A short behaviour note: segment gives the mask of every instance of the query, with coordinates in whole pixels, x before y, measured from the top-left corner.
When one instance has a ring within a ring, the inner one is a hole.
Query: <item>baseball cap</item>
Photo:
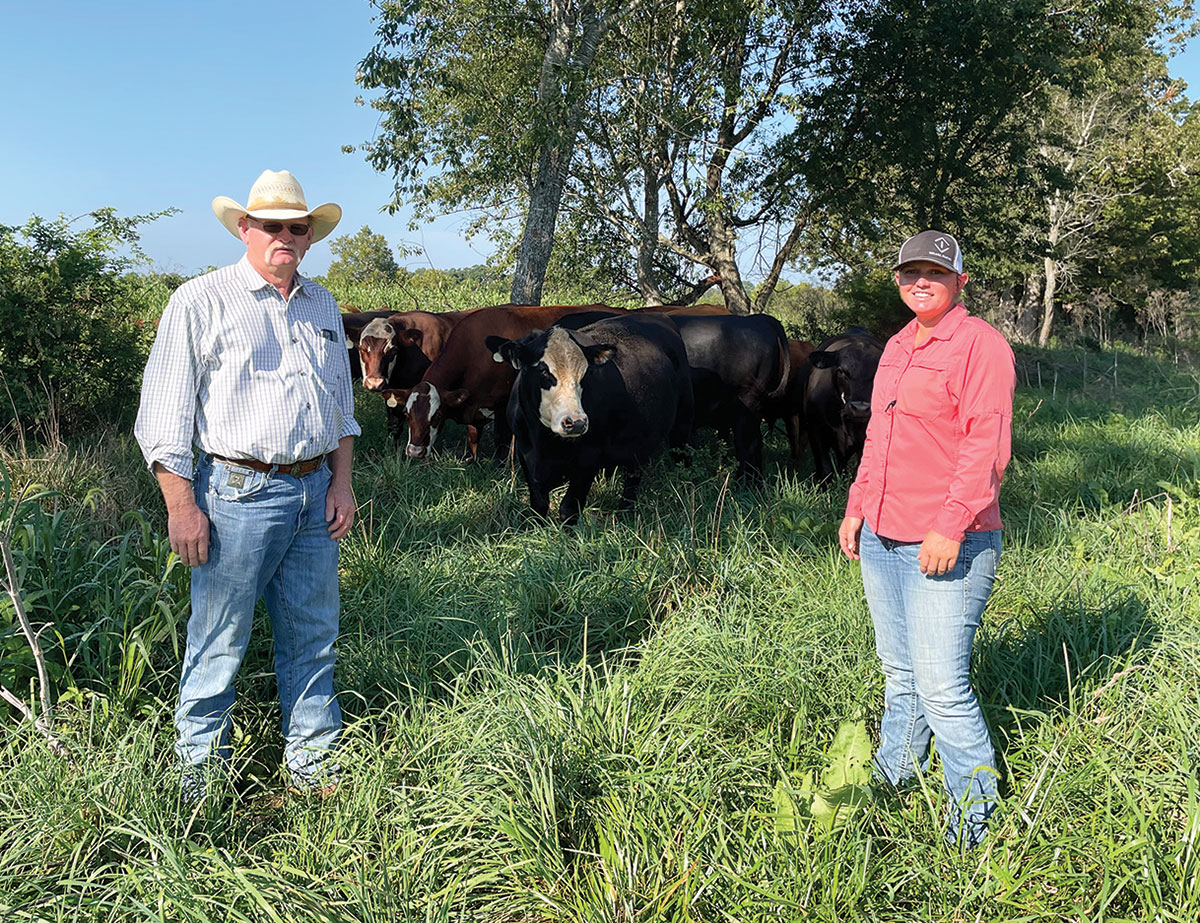
[[[898,270],[903,264],[919,261],[931,262],[959,274],[963,272],[962,252],[955,238],[947,233],[933,229],[923,231],[907,239],[900,248],[898,259],[892,270]]]

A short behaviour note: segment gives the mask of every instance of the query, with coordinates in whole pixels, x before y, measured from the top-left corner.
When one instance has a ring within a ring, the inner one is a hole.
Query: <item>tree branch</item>
[[[37,670],[40,713],[35,717],[33,710],[20,699],[4,687],[0,686],[0,696],[19,710],[49,742],[52,750],[61,756],[67,756],[67,751],[52,731],[53,713],[47,669],[38,636],[34,631],[25,611],[19,592],[17,576],[10,549],[12,522],[11,517],[8,528],[0,538],[0,555],[3,559],[6,582],[5,588],[13,603],[19,624],[33,654]],[[12,512],[14,517],[21,502],[20,497]]]

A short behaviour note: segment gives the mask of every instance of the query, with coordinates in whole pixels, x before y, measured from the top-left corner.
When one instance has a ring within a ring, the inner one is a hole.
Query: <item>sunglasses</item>
[[[259,223],[262,230],[267,233],[272,235],[280,233],[285,226],[283,223],[272,221],[260,221]],[[292,236],[299,237],[305,236],[312,228],[309,224],[289,224],[285,225]]]

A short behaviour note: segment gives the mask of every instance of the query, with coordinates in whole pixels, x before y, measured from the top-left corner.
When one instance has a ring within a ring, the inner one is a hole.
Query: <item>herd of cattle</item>
[[[768,315],[735,316],[715,305],[665,306],[632,310],[596,304],[578,306],[494,306],[445,313],[380,311],[342,314],[352,370],[366,389],[381,394],[387,406],[388,427],[398,447],[407,429],[406,454],[414,460],[428,457],[446,420],[466,425],[469,455],[477,456],[481,428],[493,423],[496,461],[505,460],[512,445],[528,484],[532,509],[546,517],[550,490],[568,484],[559,512],[570,523],[578,517],[595,476],[603,469],[620,469],[624,476],[621,507],[632,505],[643,468],[663,448],[679,449],[692,443],[698,428],[713,428],[731,440],[741,478],[759,482],[763,469],[762,421],[784,420],[793,458],[800,458],[807,435],[817,477],[826,478],[861,451],[870,410],[871,388],[883,345],[864,329],[854,328],[815,347],[807,341],[789,340],[780,321]]]

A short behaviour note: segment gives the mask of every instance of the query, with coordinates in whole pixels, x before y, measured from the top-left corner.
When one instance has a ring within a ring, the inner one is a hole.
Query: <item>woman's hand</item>
[[[838,531],[839,542],[841,549],[846,556],[853,560],[859,560],[859,539],[863,522],[863,518],[846,516],[843,520]]]
[[[921,573],[933,576],[940,576],[950,571],[957,560],[962,542],[952,540],[932,530],[926,535],[919,549],[918,558]]]

